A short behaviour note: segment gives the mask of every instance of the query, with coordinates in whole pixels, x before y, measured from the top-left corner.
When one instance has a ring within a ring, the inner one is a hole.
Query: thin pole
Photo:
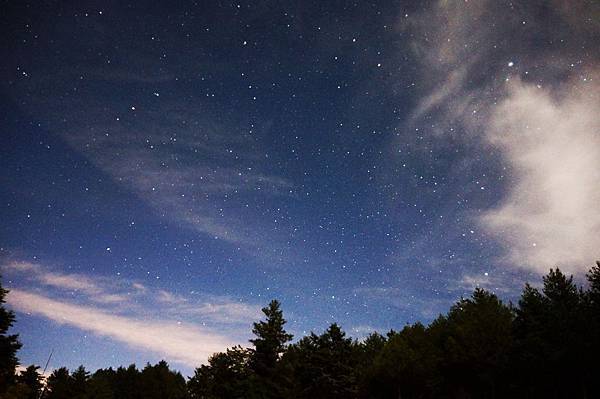
[[[53,354],[54,349],[52,348],[42,373],[42,376],[44,376],[48,367],[50,361]],[[45,383],[43,388],[39,395],[38,399],[41,399],[43,396],[46,390],[47,384]]]
[[[43,375],[45,374],[50,361],[53,354],[54,349],[52,349],[50,353],[42,373]]]

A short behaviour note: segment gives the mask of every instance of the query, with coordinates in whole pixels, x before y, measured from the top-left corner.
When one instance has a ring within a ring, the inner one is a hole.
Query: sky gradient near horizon
[[[600,3],[593,1],[445,1],[329,2],[296,1],[218,2],[5,2],[2,16],[0,192],[0,269],[24,348],[18,353],[23,364],[43,364],[53,348],[52,367],[86,365],[88,369],[165,360],[188,375],[212,353],[248,341],[252,322],[261,317],[260,308],[274,297],[281,301],[289,330],[297,337],[336,321],[354,338],[420,321],[427,323],[477,286],[491,290],[507,301],[518,296],[526,280],[536,284],[549,268],[557,266],[581,279],[600,253]]]

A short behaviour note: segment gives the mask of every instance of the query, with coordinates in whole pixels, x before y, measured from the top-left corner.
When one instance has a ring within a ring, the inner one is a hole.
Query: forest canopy
[[[600,382],[597,376],[597,362],[600,356],[600,261],[588,271],[586,288],[576,285],[571,277],[554,268],[543,278],[543,285],[539,288],[526,284],[517,304],[505,303],[492,292],[477,288],[469,298],[460,298],[445,315],[440,315],[428,325],[417,323],[382,334],[373,332],[363,340],[352,339],[334,322],[320,335],[313,333],[294,342],[293,337],[285,328],[286,322],[279,301],[273,300],[263,309],[264,319],[254,323],[249,347],[236,346],[214,354],[188,378],[170,368],[165,360],[139,369],[135,366],[100,369],[92,373],[82,366],[72,371],[64,367],[55,369],[44,382],[37,364],[17,372],[19,343],[18,336],[9,332],[15,321],[15,314],[4,306],[7,290],[0,287],[0,397],[8,399],[121,399],[296,398],[600,398]]]

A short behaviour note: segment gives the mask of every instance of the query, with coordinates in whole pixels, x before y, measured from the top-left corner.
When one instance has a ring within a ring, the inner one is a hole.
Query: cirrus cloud
[[[224,296],[195,292],[185,295],[146,285],[136,281],[110,279],[106,277],[63,272],[39,263],[15,260],[2,263],[2,272],[15,279],[11,281],[7,303],[17,311],[69,326],[100,336],[107,337],[131,347],[145,350],[159,355],[170,361],[193,368],[205,362],[211,354],[224,350],[228,347],[242,343],[247,339],[245,332],[250,324],[261,317],[260,307]]]
[[[434,2],[413,18],[401,18],[400,30],[411,30],[414,54],[422,66],[423,87],[418,102],[408,120],[410,126],[426,121],[433,142],[444,148],[452,139],[464,143],[469,150],[468,157],[480,159],[494,152],[507,175],[498,189],[498,201],[487,208],[470,210],[471,219],[500,244],[506,254],[498,262],[541,274],[555,265],[574,273],[584,272],[600,255],[600,172],[598,165],[600,157],[600,101],[598,79],[600,68],[598,53],[587,51],[584,44],[594,35],[600,33],[600,25],[587,16],[598,12],[584,1],[565,2],[558,0],[550,2],[542,18],[538,8],[525,4],[488,1],[469,2],[445,0]],[[583,46],[555,46],[558,36],[581,42]]]
[[[93,307],[79,305],[53,299],[46,296],[19,289],[11,289],[7,302],[18,311],[45,318],[57,323],[69,325],[94,334],[111,338],[136,348],[148,350],[166,357],[175,362],[191,367],[196,367],[205,362],[211,354],[238,343],[223,336],[196,325],[186,324],[173,320],[150,320],[111,314]]]
[[[559,99],[553,99],[549,92],[524,83],[512,83],[509,87],[507,96],[493,112],[487,132],[487,139],[501,150],[502,155],[513,172],[513,184],[499,206],[484,213],[479,220],[483,226],[506,245],[510,259],[514,264],[527,266],[543,273],[552,265],[558,265],[571,271],[584,271],[600,254],[600,166],[600,119],[598,115],[600,101],[598,85],[590,83],[564,95]]]

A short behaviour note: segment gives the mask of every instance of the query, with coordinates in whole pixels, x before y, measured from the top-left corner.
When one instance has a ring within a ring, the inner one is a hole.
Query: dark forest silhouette
[[[6,291],[0,287],[0,398],[27,399],[125,399],[280,398],[600,398],[600,261],[587,274],[588,288],[578,287],[557,268],[543,278],[543,287],[538,289],[526,284],[517,305],[505,304],[495,294],[477,288],[470,298],[462,298],[452,306],[446,315],[441,315],[428,326],[418,323],[381,335],[374,332],[361,342],[348,338],[337,324],[331,324],[321,336],[313,333],[291,344],[293,336],[285,331],[285,321],[278,301],[273,301],[263,309],[265,320],[254,323],[252,348],[237,346],[211,356],[207,364],[197,368],[193,376],[186,380],[180,373],[171,370],[165,361],[139,369],[135,366],[101,369],[91,374],[82,366],[72,372],[64,368],[54,370],[44,387],[37,366],[31,366],[17,374],[17,352],[21,346],[16,335],[9,335],[9,330],[14,321],[14,314],[3,306]]]

